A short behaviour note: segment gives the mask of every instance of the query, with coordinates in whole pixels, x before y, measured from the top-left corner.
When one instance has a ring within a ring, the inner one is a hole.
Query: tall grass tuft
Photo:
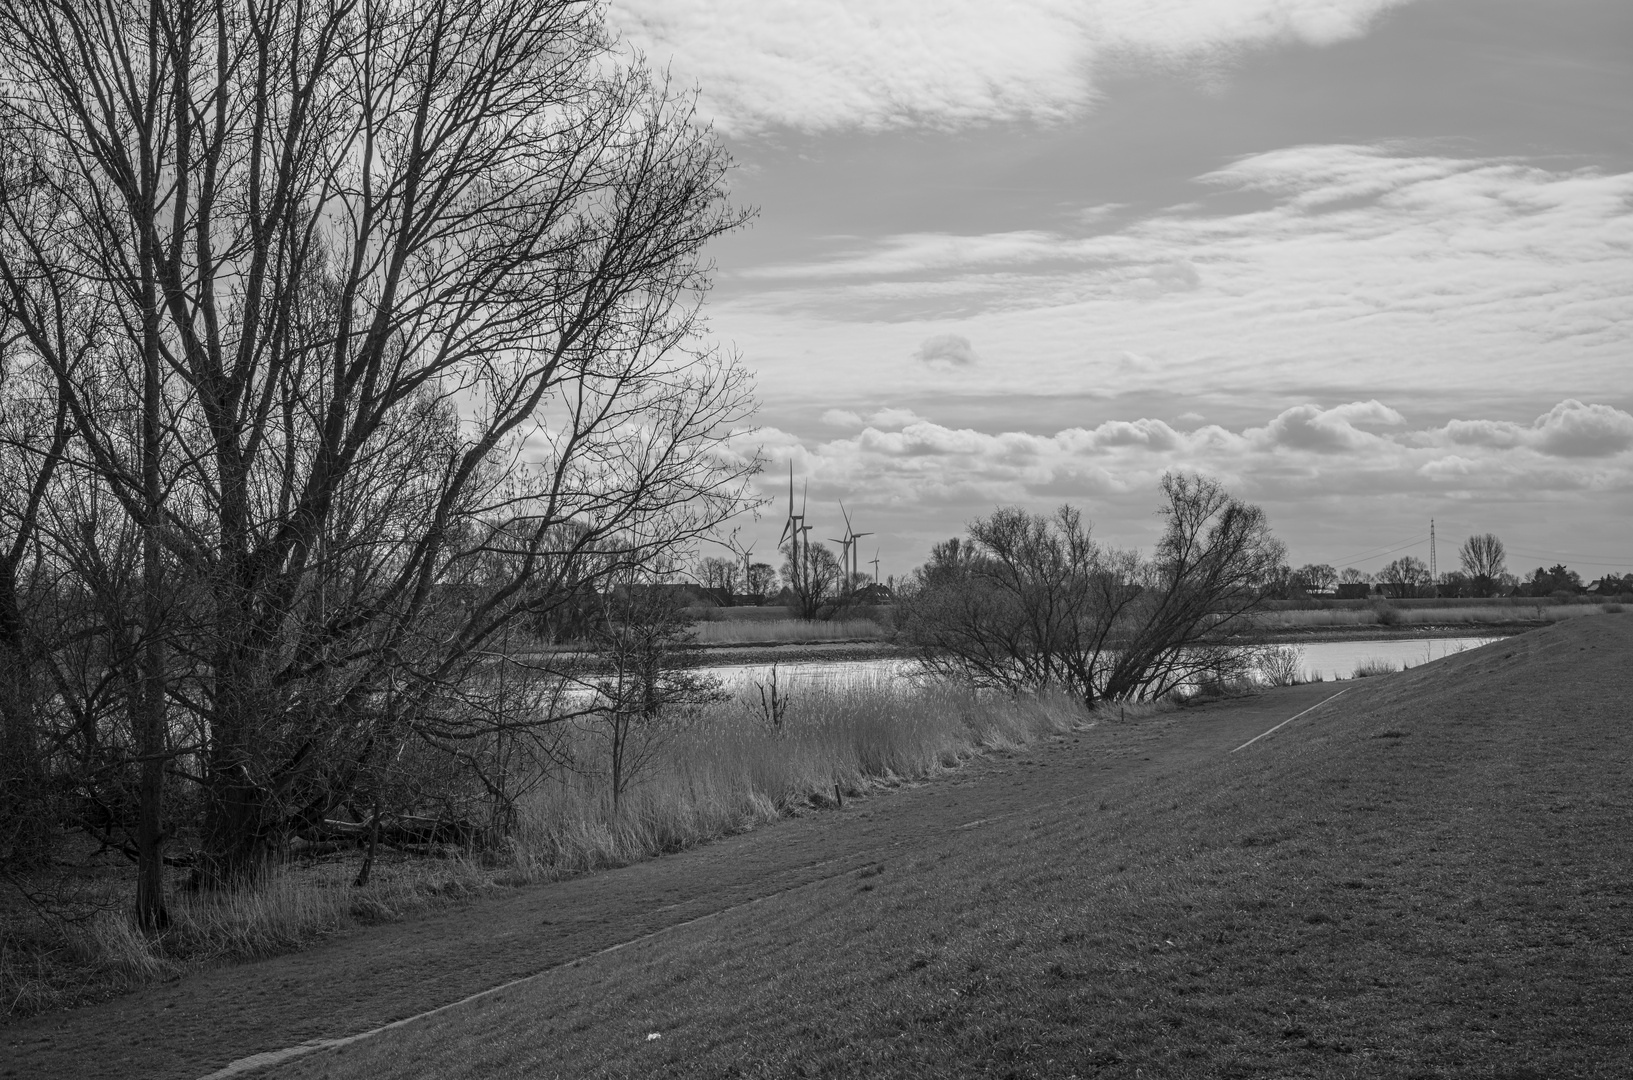
[[[1400,666],[1394,662],[1380,657],[1370,657],[1361,661],[1352,671],[1351,678],[1357,679],[1388,674],[1401,670]]]

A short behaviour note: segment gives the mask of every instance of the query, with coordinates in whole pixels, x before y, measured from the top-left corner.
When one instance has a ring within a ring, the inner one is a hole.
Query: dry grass
[[[1518,623],[1551,623],[1582,616],[1601,614],[1602,606],[1584,604],[1560,605],[1539,604],[1535,605],[1412,607],[1379,604],[1365,609],[1311,609],[1264,612],[1252,617],[1255,629],[1269,630],[1384,625],[1485,625]]]
[[[74,898],[78,907],[61,910],[83,916],[65,926],[8,918],[0,935],[0,1016],[24,1015],[94,1000],[146,983],[172,978],[209,963],[247,960],[282,953],[354,926],[457,903],[494,886],[494,874],[463,858],[415,859],[387,854],[378,861],[369,887],[354,889],[355,859],[281,868],[258,887],[220,896],[203,896],[173,889],[168,906],[172,924],[161,934],[151,937],[136,930],[123,899],[129,892],[128,874],[105,874],[95,896],[83,890]]]
[[[595,776],[563,772],[543,784],[527,801],[516,839],[520,865],[555,872],[610,867],[746,829],[831,799],[836,785],[847,796],[870,788],[929,778],[982,751],[1022,746],[1083,721],[1083,714],[1063,698],[1025,699],[978,698],[952,686],[864,677],[840,686],[798,688],[780,730],[767,723],[754,685],[668,734],[655,763],[613,814],[609,790]]]
[[[1370,657],[1361,661],[1352,671],[1351,678],[1358,679],[1390,674],[1401,670],[1401,666],[1395,662],[1384,658]]]
[[[983,700],[951,687],[873,678],[838,686],[800,688],[779,731],[759,717],[754,687],[667,732],[654,764],[626,793],[616,814],[588,733],[572,748],[582,768],[547,777],[521,805],[521,823],[502,857],[422,859],[390,855],[378,863],[370,886],[354,889],[355,856],[281,869],[262,886],[223,897],[173,896],[171,929],[153,938],[136,932],[120,905],[48,934],[9,920],[0,931],[0,1014],[22,1015],[94,998],[210,963],[250,959],[285,952],[351,927],[463,901],[487,890],[617,866],[762,825],[833,798],[835,786],[845,795],[930,777],[986,750],[1018,747],[1084,722],[1085,716],[1065,699]],[[104,898],[128,892],[127,871],[103,881]]]
[[[727,619],[698,622],[694,627],[697,643],[707,645],[736,644],[786,643],[852,640],[881,640],[888,636],[887,631],[874,621],[867,619],[850,619],[827,621],[809,621],[787,618],[772,620],[749,620]]]

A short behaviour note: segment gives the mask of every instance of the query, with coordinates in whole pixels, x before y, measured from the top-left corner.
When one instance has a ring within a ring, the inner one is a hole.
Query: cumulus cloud
[[[1296,406],[1260,420],[1181,431],[1149,416],[1042,432],[941,424],[919,416],[899,427],[870,423],[832,438],[804,440],[771,427],[744,444],[761,450],[771,463],[762,480],[764,495],[785,501],[788,464],[809,487],[813,521],[836,520],[841,499],[860,528],[875,533],[885,554],[887,572],[899,572],[922,560],[930,543],[961,532],[967,522],[1003,503],[1045,512],[1066,501],[1082,507],[1103,541],[1148,548],[1161,528],[1155,509],[1158,479],[1169,470],[1197,471],[1220,480],[1235,494],[1267,508],[1275,531],[1293,547],[1293,560],[1370,565],[1350,554],[1424,533],[1431,516],[1439,522],[1442,560],[1452,557],[1446,545],[1472,533],[1495,531],[1515,550],[1596,573],[1633,571],[1633,557],[1615,507],[1633,507],[1633,414],[1606,404],[1563,400],[1532,424],[1490,419],[1416,424],[1386,403],[1368,400],[1333,405]],[[1471,426],[1515,437],[1470,438]],[[1274,433],[1319,431],[1320,437],[1284,439]],[[1563,552],[1548,555],[1553,546],[1537,538],[1552,533]],[[1589,516],[1573,513],[1590,503],[1598,510]],[[1568,456],[1587,448],[1597,456]]]
[[[880,428],[902,428],[912,424],[922,422],[923,418],[910,409],[894,407],[887,407],[871,414],[868,418],[868,424]]]
[[[1245,436],[1257,446],[1267,448],[1279,446],[1327,453],[1357,450],[1378,442],[1380,437],[1363,430],[1359,425],[1366,424],[1398,425],[1406,422],[1399,413],[1377,401],[1348,403],[1332,409],[1323,409],[1317,405],[1307,404],[1285,410],[1264,427],[1248,431]]]
[[[921,361],[927,364],[957,367],[967,367],[977,363],[978,358],[969,339],[958,334],[940,334],[927,339],[920,345],[915,355]]]
[[[1153,60],[1170,66],[1196,60],[1210,62],[1245,47],[1290,42],[1323,45],[1362,34],[1377,13],[1409,0],[1007,0],[1000,10],[978,0],[806,0],[800,4],[768,5],[758,0],[612,0],[608,18],[632,45],[703,89],[703,107],[726,131],[747,132],[782,126],[806,130],[954,127],[1010,121],[1051,122],[1079,113],[1095,101],[1095,75],[1108,63]]]
[[[1249,495],[1386,494],[1411,489],[1457,498],[1480,492],[1569,488],[1633,492],[1633,415],[1608,405],[1563,401],[1530,426],[1500,421],[1457,421],[1438,427],[1413,428],[1398,410],[1373,399],[1327,408],[1313,404],[1288,408],[1266,422],[1234,430],[1215,424],[1184,433],[1157,419],[1116,420],[1044,434],[948,427],[920,417],[883,410],[854,434],[800,448],[802,467],[811,469],[812,482],[838,491],[859,490],[903,508],[946,499],[955,491],[974,509],[1023,497],[1088,498],[1151,489],[1162,472],[1179,468],[1217,475]],[[1557,458],[1591,455],[1602,461],[1592,470],[1562,468]],[[793,451],[798,441],[772,440],[773,461]]]
[[[828,409],[820,418],[822,423],[831,426],[845,428],[854,428],[861,427],[863,423],[862,418],[856,413],[848,410],[836,409]]]
[[[1615,455],[1633,447],[1633,415],[1603,404],[1585,404],[1572,398],[1559,403],[1528,426],[1505,421],[1483,420],[1453,420],[1433,435],[1452,444],[1500,449],[1527,447],[1544,454],[1569,458],[1594,458]]]

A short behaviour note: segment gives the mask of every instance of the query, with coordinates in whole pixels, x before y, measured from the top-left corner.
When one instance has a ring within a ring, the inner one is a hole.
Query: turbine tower
[[[794,483],[793,464],[791,460],[790,464],[788,513],[783,530],[778,542],[779,548],[785,540],[790,541],[790,566],[796,579],[789,583],[798,591],[804,589],[801,556],[801,544],[810,527],[805,525],[804,505],[801,506],[801,513],[794,514]]]
[[[832,542],[841,543],[844,554],[843,565],[845,573],[845,587],[847,592],[851,590],[852,584],[859,573],[859,546],[857,542],[860,538],[874,534],[870,532],[856,533],[841,500],[840,507],[846,528],[844,540],[833,540]]]
[[[1431,586],[1435,591],[1435,595],[1438,595],[1438,576],[1436,542],[1434,519],[1431,519],[1430,544],[1430,554],[1429,567],[1431,579]]]

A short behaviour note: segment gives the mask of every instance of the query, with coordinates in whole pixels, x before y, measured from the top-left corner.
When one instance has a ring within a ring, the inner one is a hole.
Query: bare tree
[[[652,765],[664,735],[673,730],[677,711],[718,699],[718,680],[697,672],[698,661],[690,617],[664,582],[631,578],[619,584],[605,599],[590,645],[603,670],[589,681],[596,699],[586,711],[586,724],[602,738],[606,754],[607,776],[614,814],[618,813],[628,786]]]
[[[839,593],[844,573],[838,557],[825,546],[801,543],[796,547],[792,543],[781,549],[784,556],[782,575],[794,597],[799,617],[806,620],[814,620],[829,613]]]
[[[1260,602],[1266,582],[1281,564],[1284,548],[1270,534],[1262,511],[1232,498],[1217,483],[1198,477],[1171,474],[1163,478],[1165,531],[1152,559],[1095,544],[1076,509],[1064,506],[1050,519],[1007,507],[971,524],[968,544],[942,545],[907,604],[907,632],[925,669],[983,686],[1015,691],[1059,687],[1086,702],[1159,697],[1222,663],[1220,638]]]
[[[700,560],[697,573],[698,579],[705,588],[724,591],[728,596],[738,591],[739,565],[738,560],[716,557],[710,557]]]
[[[167,732],[194,717],[204,740],[195,762],[205,804],[199,865],[204,885],[249,881],[298,822],[312,818],[396,723],[444,743],[489,731],[487,705],[433,715],[428,703],[459,703],[495,637],[565,587],[570,566],[596,567],[570,587],[580,591],[711,528],[740,507],[751,462],[716,451],[751,405],[743,369],[697,343],[696,304],[708,281],[702,246],[743,219],[723,201],[724,153],[662,82],[615,56],[596,7],[573,0],[465,0],[352,4],[18,0],[0,10],[0,151],[29,163],[30,207],[6,206],[0,250],[0,300],[59,387],[74,437],[70,452],[141,537],[140,679],[131,698],[145,793],[163,779]],[[61,340],[62,311],[100,330],[87,352]],[[156,857],[161,824],[144,816],[144,858]],[[109,408],[108,380],[129,386],[129,407]]]
[[[749,565],[745,587],[748,594],[762,600],[776,588],[777,572],[769,563],[755,562]]]
[[[1404,556],[1385,566],[1377,575],[1377,580],[1397,599],[1416,596],[1431,584],[1427,566],[1420,560],[1412,556]]]
[[[1338,572],[1329,564],[1306,564],[1295,571],[1295,580],[1299,587],[1313,593],[1323,593],[1331,591],[1339,579]]]
[[[1464,570],[1471,578],[1475,595],[1490,596],[1494,594],[1501,578],[1506,572],[1506,550],[1502,541],[1494,534],[1486,533],[1469,536],[1459,548],[1459,559]]]
[[[71,432],[66,412],[49,379],[23,345],[8,334],[10,320],[0,308],[0,477],[0,564],[0,863],[35,869],[48,858],[50,815],[44,803],[46,781],[40,710],[42,698],[48,696],[45,656],[50,647],[41,605],[48,601],[50,568],[42,530],[46,499]],[[0,200],[5,200],[8,177],[0,173]]]

